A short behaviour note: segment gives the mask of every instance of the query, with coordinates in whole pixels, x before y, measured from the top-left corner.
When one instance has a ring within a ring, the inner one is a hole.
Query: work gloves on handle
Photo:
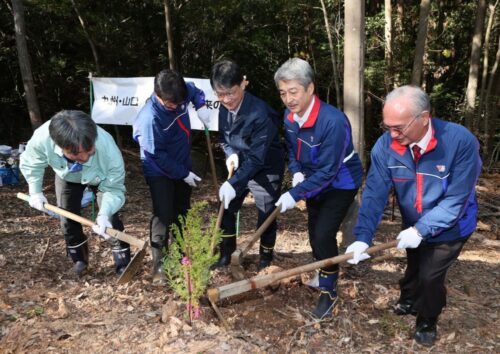
[[[348,246],[345,253],[353,253],[353,257],[351,259],[347,260],[348,263],[353,264],[357,264],[361,261],[362,261],[367,259],[371,257],[365,252],[369,247],[370,246],[366,243],[361,241],[356,241],[349,246]]]
[[[289,192],[285,192],[287,193],[282,194],[278,200],[275,204],[275,206],[281,207],[280,212],[283,213],[286,211],[295,207],[296,202]]]
[[[219,190],[219,198],[224,204],[224,209],[228,209],[230,203],[236,196],[236,192],[232,185],[227,181],[222,184],[222,185]]]
[[[96,224],[92,226],[92,228],[93,232],[97,234],[107,241],[112,237],[108,235],[107,236],[106,232],[106,228],[112,228],[112,225],[107,215],[98,215],[96,219]]]
[[[292,181],[292,187],[294,187],[296,186],[305,180],[304,174],[300,172],[295,172],[297,173],[294,173]]]
[[[50,213],[49,212],[46,208],[45,210],[44,204],[48,202],[46,198],[42,192],[38,192],[40,193],[35,193],[30,195],[29,201],[29,205],[33,208],[46,213]]]
[[[197,110],[197,114],[200,120],[206,128],[208,128],[210,124],[210,110],[205,106],[203,106]]]
[[[228,172],[231,171],[231,166],[235,171],[239,166],[239,159],[237,154],[231,154],[226,160],[226,164]]]
[[[417,248],[420,244],[422,240],[422,238],[419,234],[416,228],[412,227],[410,227],[400,232],[398,236],[397,235],[397,240],[399,240],[399,242],[397,246],[398,249],[413,248]]]
[[[193,187],[197,187],[196,182],[200,182],[201,180],[201,178],[192,172],[190,171],[187,177],[184,178],[184,182],[188,184],[189,186]]]

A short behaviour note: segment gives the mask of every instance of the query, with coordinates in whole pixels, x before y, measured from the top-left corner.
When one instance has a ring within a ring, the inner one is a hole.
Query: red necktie
[[[413,157],[415,164],[417,164],[422,154],[421,155],[421,150],[419,146],[416,143],[412,148],[413,153]]]

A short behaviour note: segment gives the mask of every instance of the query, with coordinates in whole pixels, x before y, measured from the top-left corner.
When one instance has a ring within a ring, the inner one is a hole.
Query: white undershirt
[[[414,145],[418,145],[419,146],[421,151],[419,152],[423,153],[425,152],[430,141],[432,137],[432,128],[431,119],[429,119],[428,129],[426,133],[423,138],[419,141],[415,143],[412,143],[409,145],[411,153],[413,157],[413,151],[412,149]]]
[[[309,106],[301,118],[298,114],[294,113],[293,117],[294,121],[298,123],[299,127],[302,127],[303,125],[308,119],[314,105],[314,104],[315,99],[313,95]]]

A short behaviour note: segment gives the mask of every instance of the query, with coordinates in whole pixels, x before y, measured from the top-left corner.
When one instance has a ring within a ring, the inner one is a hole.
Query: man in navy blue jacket
[[[153,206],[153,215],[150,226],[150,237],[153,259],[153,284],[165,284],[166,279],[162,268],[163,250],[167,245],[170,227],[173,223],[177,223],[179,215],[186,215],[190,205],[191,188],[195,186],[201,179],[191,171],[192,166],[191,155],[191,129],[188,111],[188,104],[192,103],[204,124],[208,126],[209,112],[205,105],[205,94],[191,82],[186,83],[179,73],[166,69],[157,74],[154,80],[154,92],[139,113],[133,124],[133,139],[140,144],[140,151],[144,174],[150,189]]]
[[[350,122],[344,113],[320,100],[314,94],[314,74],[310,65],[302,59],[294,58],[284,63],[275,74],[274,78],[282,100],[287,108],[285,112],[285,135],[289,153],[288,169],[293,175],[292,188],[281,196],[276,205],[281,205],[281,212],[292,209],[299,200],[305,199],[307,204],[309,237],[314,257],[319,260],[338,256],[336,234],[348,210],[356,195],[362,179],[362,166],[359,158],[353,147]],[[320,297],[317,306],[311,313],[318,319],[331,315],[337,294],[338,264],[320,269],[319,278]]]
[[[281,190],[281,186],[284,170],[284,151],[279,139],[279,130],[280,122],[279,115],[262,100],[245,91],[247,82],[238,65],[231,61],[225,60],[215,64],[212,70],[211,79],[211,84],[221,103],[219,114],[219,139],[226,156],[226,163],[228,170],[233,166],[235,170],[234,175],[222,185],[219,191],[219,196],[225,207],[221,225],[223,232],[222,240],[220,246],[220,258],[215,267],[221,267],[229,264],[231,255],[236,250],[236,215],[248,193],[252,192],[258,211],[257,228],[265,221],[272,212]],[[273,251],[276,238],[277,224],[274,220],[261,236],[259,270],[270,265],[273,258]]]
[[[417,314],[414,338],[418,343],[430,346],[435,342],[437,334],[436,329],[437,318],[446,304],[446,289],[444,283],[447,270],[459,255],[463,246],[476,227],[477,206],[475,188],[481,167],[478,140],[463,126],[431,117],[429,99],[426,93],[417,86],[403,86],[393,91],[387,96],[383,110],[383,128],[387,131],[377,141],[371,152],[371,166],[367,179],[357,223],[354,232],[357,240],[347,248],[346,253],[353,252],[353,258],[348,262],[355,264],[369,257],[365,252],[371,243],[387,201],[389,190],[394,187],[402,217],[402,230],[398,236],[398,247],[407,251],[407,266],[404,276],[400,281],[401,294],[395,309],[397,315]]]

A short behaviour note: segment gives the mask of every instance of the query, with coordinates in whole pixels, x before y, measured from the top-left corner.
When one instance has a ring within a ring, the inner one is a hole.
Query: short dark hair
[[[234,86],[239,85],[244,81],[244,77],[238,64],[230,60],[224,60],[214,64],[211,74],[210,81],[212,88],[217,88],[214,86],[218,86],[230,89]]]
[[[71,153],[78,154],[81,148],[86,151],[90,151],[93,147],[97,138],[97,126],[96,124],[89,115],[81,111],[73,110],[62,110],[54,115],[50,120],[49,129],[49,134],[52,140],[61,148],[70,150]]]
[[[179,104],[183,102],[187,99],[187,87],[184,78],[180,74],[175,71],[168,69],[166,69],[159,72],[156,76],[154,80],[154,90],[155,94],[163,100],[169,101],[174,104]]]

